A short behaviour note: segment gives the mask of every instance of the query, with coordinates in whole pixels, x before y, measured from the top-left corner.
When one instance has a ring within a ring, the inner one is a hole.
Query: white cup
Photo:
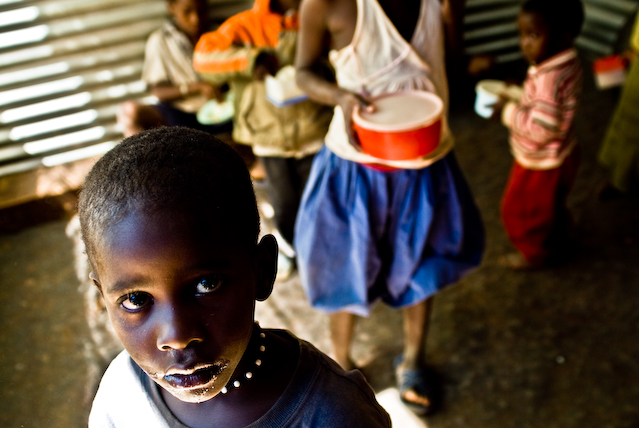
[[[504,95],[513,100],[517,101],[520,99],[523,92],[520,86],[512,85],[507,85],[505,82],[497,80],[482,80],[477,83],[476,88],[476,99],[474,108],[476,113],[480,116],[489,119],[493,112],[493,108],[490,106],[498,101],[500,95]]]

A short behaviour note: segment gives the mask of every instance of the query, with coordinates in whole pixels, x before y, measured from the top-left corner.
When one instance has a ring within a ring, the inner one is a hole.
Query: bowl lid
[[[382,95],[370,99],[375,108],[373,112],[364,111],[356,107],[353,114],[353,121],[359,126],[366,129],[382,132],[398,132],[411,130],[430,125],[441,117],[443,110],[443,102],[440,97],[432,93],[423,91],[401,91]]]

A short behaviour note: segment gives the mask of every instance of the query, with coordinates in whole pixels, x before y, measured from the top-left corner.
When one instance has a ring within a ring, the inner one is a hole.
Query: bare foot
[[[403,394],[402,399],[406,402],[413,403],[425,407],[429,407],[431,404],[430,400],[427,397],[419,395],[417,392],[411,389],[407,391]]]
[[[513,252],[500,256],[498,260],[498,264],[505,267],[515,270],[527,270],[536,268],[537,266],[533,265],[524,258],[521,254],[517,252]]]

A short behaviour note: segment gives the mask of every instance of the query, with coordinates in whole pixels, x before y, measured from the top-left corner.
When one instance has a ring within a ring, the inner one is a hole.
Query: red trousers
[[[580,157],[580,150],[577,146],[558,168],[546,170],[535,170],[527,169],[514,162],[502,201],[502,217],[507,234],[513,244],[531,265],[538,265],[543,264],[557,247],[566,241],[572,222],[572,218],[567,208],[566,203],[568,194],[573,185],[579,165]]]

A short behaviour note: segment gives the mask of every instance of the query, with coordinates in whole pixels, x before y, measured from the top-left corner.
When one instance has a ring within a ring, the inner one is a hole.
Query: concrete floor
[[[513,272],[496,265],[497,256],[511,250],[499,221],[499,201],[511,162],[504,127],[476,116],[472,110],[472,85],[453,88],[468,95],[456,98],[450,111],[451,126],[457,139],[456,153],[483,214],[488,240],[483,266],[436,296],[427,354],[434,369],[441,375],[445,396],[441,412],[423,421],[429,428],[500,428],[505,427],[618,428],[639,426],[639,342],[635,336],[639,318],[639,198],[600,202],[593,196],[606,175],[595,161],[596,153],[615,101],[614,91],[596,92],[587,76],[582,106],[576,124],[583,151],[582,168],[570,201],[577,223],[578,247],[566,265],[553,269],[530,272]],[[83,286],[76,277],[73,242],[65,233],[68,217],[58,218],[0,235],[0,409],[0,427],[69,428],[85,426],[91,397],[98,376],[90,333],[86,322]],[[392,360],[402,349],[400,314],[378,304],[370,318],[363,319],[358,325],[354,357],[377,392],[393,387]],[[296,275],[287,281],[277,283],[273,297],[258,305],[257,316],[263,326],[287,328],[328,352],[326,316],[309,308]],[[26,215],[14,213],[0,216],[3,231]],[[55,211],[57,200],[30,206],[30,211]]]

